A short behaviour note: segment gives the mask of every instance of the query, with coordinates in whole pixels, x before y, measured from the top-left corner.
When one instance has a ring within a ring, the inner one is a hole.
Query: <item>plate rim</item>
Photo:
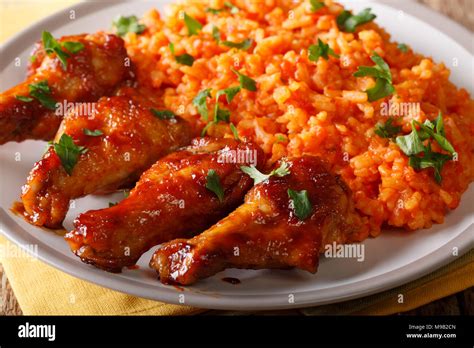
[[[219,295],[215,298],[208,294],[204,296],[198,293],[185,292],[188,301],[184,304],[201,308],[235,310],[249,309],[256,310],[286,309],[307,307],[350,300],[377,293],[400,286],[435,271],[444,265],[453,261],[448,250],[455,244],[459,247],[459,258],[474,247],[474,219],[471,213],[471,223],[466,229],[441,247],[419,259],[391,271],[366,279],[351,283],[352,291],[350,295],[340,294],[334,297],[334,292],[348,285],[340,285],[332,288],[316,291],[323,292],[332,292],[333,296],[317,300],[310,300],[312,291],[298,292],[298,296],[304,295],[304,300],[289,304],[286,300],[279,303],[274,299],[277,295],[267,296],[263,295],[227,296],[219,302]],[[81,272],[74,259],[58,257],[55,253],[62,254],[57,250],[50,247],[40,240],[38,246],[38,259],[53,267],[77,278],[126,294],[174,304],[181,304],[178,298],[179,292],[166,288],[158,289],[154,288],[151,295],[147,292],[151,286],[142,284],[138,286],[131,281],[124,290],[123,279],[114,275],[103,271],[99,277],[95,272]],[[18,40],[25,42],[30,33],[40,30],[45,27],[55,31],[65,24],[63,17],[64,12],[72,10],[80,10],[84,15],[113,6],[133,2],[128,0],[117,0],[119,1],[84,2],[73,5],[60,10],[34,23],[13,36],[0,46],[0,55],[3,59],[0,63],[0,72],[4,71],[8,64],[8,53],[22,51],[29,45],[15,46]],[[433,28],[431,24],[425,21],[421,16],[434,16],[441,27],[450,28],[450,34],[435,28],[457,44],[472,57],[474,49],[474,43],[468,48],[465,44],[473,34],[465,28],[448,18],[422,5],[410,0],[406,0],[403,6],[405,12]],[[18,224],[2,206],[0,212],[0,232],[10,240],[28,252],[32,252],[26,246],[32,242],[22,237],[20,233],[14,233],[14,229],[21,229],[29,238],[35,238]],[[367,0],[372,2],[399,10],[400,1],[395,7],[393,0]],[[360,285],[369,281],[372,283],[369,288]],[[44,252],[39,244],[45,245]],[[157,2],[169,3],[166,0]]]

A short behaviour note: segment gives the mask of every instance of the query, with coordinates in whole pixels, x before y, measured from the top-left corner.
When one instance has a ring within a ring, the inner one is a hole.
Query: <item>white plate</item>
[[[18,200],[21,186],[34,162],[40,158],[45,146],[42,142],[27,141],[19,144],[10,143],[0,147],[1,179],[0,217],[2,233],[21,246],[38,244],[38,258],[63,271],[91,282],[129,294],[171,303],[178,303],[179,295],[184,294],[186,304],[204,308],[254,310],[259,309],[284,309],[329,303],[355,298],[389,289],[422,276],[454,260],[453,249],[461,255],[470,249],[474,243],[473,213],[474,199],[474,187],[464,194],[460,207],[449,215],[444,224],[414,233],[406,232],[386,232],[380,238],[365,241],[365,262],[358,262],[354,259],[322,259],[319,272],[315,275],[300,271],[258,271],[228,270],[183,290],[170,286],[165,286],[158,282],[154,272],[148,269],[147,264],[152,252],[146,253],[140,260],[138,270],[127,270],[120,274],[110,274],[84,264],[72,254],[61,237],[38,228],[33,227],[11,213],[9,209],[13,201]],[[377,21],[398,40],[412,46],[415,50],[434,57],[436,61],[444,61],[452,70],[452,81],[473,93],[472,48],[472,35],[455,23],[411,1],[396,1],[397,9],[379,2],[365,1],[350,1],[349,6],[357,10],[370,6],[378,16]],[[94,31],[109,27],[112,20],[118,14],[133,14],[140,15],[153,6],[162,9],[165,1],[141,2],[131,3],[85,3],[75,6],[76,19],[72,21],[68,18],[69,10],[65,10],[33,25],[13,38],[1,47],[0,82],[2,91],[24,79],[26,59],[34,41],[38,39],[42,30],[49,30],[56,36]],[[66,219],[66,227],[71,228],[73,218],[82,212],[107,206],[108,202],[122,198],[120,194],[112,197],[90,196],[77,201],[76,208],[71,210]],[[235,277],[243,281],[238,286],[221,281],[222,277]],[[13,66],[14,57],[22,57],[23,66],[19,68]],[[428,19],[444,32],[438,29],[408,13]],[[294,295],[294,303],[288,303],[289,295]],[[457,67],[452,66],[453,59],[457,59]],[[14,160],[19,153],[22,161]]]

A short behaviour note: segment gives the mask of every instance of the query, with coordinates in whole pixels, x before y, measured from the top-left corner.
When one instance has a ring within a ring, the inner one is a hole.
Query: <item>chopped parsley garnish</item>
[[[404,53],[408,52],[409,48],[406,44],[402,43],[399,43],[397,46],[399,50],[403,52]]]
[[[238,77],[239,82],[241,87],[250,91],[256,91],[257,89],[256,85],[256,81],[249,77],[241,73],[234,69],[231,69]]]
[[[273,176],[282,177],[290,174],[290,170],[289,170],[287,162],[282,161],[279,167],[273,170],[269,174],[265,174],[261,172],[254,166],[241,166],[240,168],[243,172],[251,177],[254,181],[254,186],[268,179]]]
[[[214,14],[217,14],[221,12],[226,10],[226,8],[230,9],[230,13],[235,14],[239,12],[239,9],[231,3],[228,1],[224,2],[224,4],[225,7],[220,9],[208,8],[207,7],[206,12]]]
[[[202,24],[198,21],[192,17],[184,13],[184,21],[186,26],[188,30],[188,36],[197,35],[198,33],[202,28]]]
[[[193,65],[195,58],[190,55],[186,53],[181,55],[175,55],[174,43],[170,43],[169,46],[170,50],[174,57],[177,62],[184,65],[191,66]]]
[[[162,120],[167,120],[172,119],[176,117],[174,113],[172,111],[168,110],[159,110],[152,108],[150,110],[154,116]]]
[[[240,141],[240,140],[237,129],[233,123],[229,123],[231,124],[229,125],[232,132],[235,140]]]
[[[95,137],[100,136],[104,134],[101,130],[92,130],[85,128],[83,130],[84,135],[91,136]]]
[[[314,12],[318,11],[320,9],[326,6],[323,1],[315,0],[310,0],[311,7],[311,11]]]
[[[205,187],[212,192],[217,196],[220,202],[223,202],[224,198],[224,191],[220,182],[220,178],[215,170],[212,169],[208,171],[208,172],[206,180],[206,184]]]
[[[367,23],[371,21],[376,18],[376,15],[371,13],[371,9],[367,8],[362,11],[356,15],[354,15],[350,12],[345,10],[341,12],[338,16],[336,20],[339,28],[343,31],[349,32],[351,33],[355,31],[357,26]]]
[[[42,105],[48,109],[52,110],[56,110],[56,102],[51,96],[51,91],[48,84],[46,80],[31,84],[28,85],[30,97],[24,96],[15,96],[15,98],[23,102],[29,102],[33,101],[33,98],[39,101]]]
[[[62,165],[66,172],[70,175],[72,174],[72,171],[78,160],[80,155],[86,153],[87,149],[84,147],[75,145],[73,138],[63,133],[58,143],[53,143],[54,150],[59,157]]]
[[[318,38],[318,44],[309,46],[308,50],[309,56],[309,60],[312,61],[317,61],[321,57],[327,60],[329,59],[329,55],[339,59],[339,55],[338,55],[330,48],[328,44],[326,44]]]
[[[198,112],[205,121],[207,121],[209,116],[207,104],[207,98],[212,96],[211,95],[211,88],[210,88],[200,91],[197,96],[193,99],[192,104],[197,108]]]
[[[222,122],[229,123],[230,119],[230,111],[226,109],[221,108],[219,105],[217,99],[214,108],[214,116],[213,120],[206,125],[203,129],[201,133],[201,137],[204,137],[206,134],[208,129],[212,126],[217,124],[222,121]]]
[[[212,8],[208,8],[207,7],[206,12],[211,13],[215,15],[216,15],[221,12],[225,10],[226,9],[218,9]]]
[[[205,136],[209,127],[218,123],[221,121],[224,122],[229,123],[230,119],[230,111],[226,109],[221,108],[219,105],[219,100],[220,96],[225,95],[226,97],[227,103],[231,103],[236,94],[240,92],[241,88],[240,86],[233,86],[235,87],[230,87],[223,90],[219,90],[216,95],[216,99],[214,109],[214,116],[213,121],[209,122],[204,128],[201,133],[201,136]],[[206,109],[207,111],[207,106]]]
[[[32,63],[35,63],[37,59],[37,56],[36,55],[32,55],[29,57],[29,61]]]
[[[374,132],[380,137],[383,138],[392,138],[396,135],[402,130],[402,126],[394,126],[393,123],[394,119],[391,117],[383,124],[380,123],[376,124]]]
[[[213,121],[209,122],[203,129],[201,133],[201,137],[205,135],[210,127],[222,121],[223,122],[229,123],[230,119],[230,111],[219,106],[219,100],[220,96],[225,95],[228,103],[231,103],[236,94],[240,92],[242,88],[252,91],[256,91],[256,82],[249,77],[233,69],[232,70],[238,77],[240,86],[234,86],[217,91],[214,109],[214,116]],[[206,102],[207,98],[211,96],[211,89],[207,89],[202,91],[194,98],[193,103],[198,109],[199,112],[205,121],[208,121],[208,110]]]
[[[109,208],[117,205],[119,203],[117,202],[109,202],[108,204]]]
[[[397,136],[396,143],[399,147],[409,158],[409,165],[418,170],[429,168],[433,168],[436,182],[440,184],[442,180],[441,171],[444,165],[447,161],[452,160],[452,155],[456,152],[451,143],[445,138],[444,126],[441,113],[440,113],[434,123],[428,120],[423,125],[416,121],[412,121],[412,132],[404,136]],[[450,155],[431,151],[431,141],[436,141],[441,148],[449,153]],[[419,126],[420,130],[418,132],[415,126]],[[426,147],[423,141],[428,140]]]
[[[359,77],[370,76],[375,78],[376,82],[375,86],[365,91],[368,96],[368,100],[371,102],[388,96],[392,94],[395,90],[392,84],[392,76],[388,64],[376,53],[370,58],[376,65],[371,67],[365,66],[359,66],[357,71],[352,76]]]
[[[214,26],[212,28],[212,36],[217,43],[219,43],[221,39],[221,35],[219,30],[218,27]]]
[[[214,121],[212,121],[216,124],[221,121],[228,123],[230,120],[230,112],[229,110],[220,108],[218,102],[217,104],[217,100],[214,109]]]
[[[113,21],[113,25],[116,29],[117,34],[120,36],[124,36],[126,33],[131,32],[138,34],[141,34],[146,28],[146,26],[138,23],[138,19],[136,16],[132,15],[133,16],[124,17],[126,16],[120,16]]]
[[[221,44],[228,47],[235,48],[239,49],[246,50],[250,48],[253,42],[253,40],[251,39],[245,39],[244,41],[238,42],[227,41],[227,40],[221,42]]]
[[[51,33],[47,32],[48,31],[43,31],[42,36],[42,40],[44,49],[47,54],[55,53],[56,55],[66,69],[67,65],[67,60],[70,56],[68,53],[74,54],[84,49],[84,45],[79,42],[71,42],[71,41],[60,43],[56,40],[54,38]],[[65,48],[68,52],[64,51]]]
[[[311,215],[313,209],[306,190],[298,191],[288,189],[288,195],[292,202],[294,214],[302,221]]]
[[[239,12],[239,8],[234,5],[229,1],[225,1],[224,4],[225,7],[229,8],[231,13],[234,14],[238,13]]]
[[[73,54],[77,53],[83,49],[84,49],[84,44],[83,44],[80,42],[74,42],[69,41],[62,43],[62,46],[68,51]]]
[[[248,50],[251,46],[253,43],[253,39],[246,39],[240,42],[234,42],[226,40],[222,41],[221,40],[221,35],[219,29],[215,26],[213,26],[212,31],[212,35],[215,41],[219,44],[221,44],[228,47],[240,49],[244,50]]]
[[[16,99],[27,103],[33,101],[33,98],[24,96],[16,95],[18,96],[15,96]]]
[[[231,103],[235,96],[240,92],[241,88],[240,86],[233,86],[235,87],[230,87],[223,90],[220,90],[218,91],[216,96],[216,100],[219,100],[219,97],[222,95],[226,95],[226,97],[227,103]]]

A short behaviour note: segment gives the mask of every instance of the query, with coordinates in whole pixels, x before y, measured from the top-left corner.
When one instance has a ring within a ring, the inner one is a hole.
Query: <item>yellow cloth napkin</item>
[[[97,315],[183,315],[201,313],[202,309],[167,304],[139,298],[114,291],[74,278],[39,261],[24,257],[9,257],[3,254],[0,259],[23,313],[27,315],[82,315],[86,314]],[[465,289],[474,285],[474,252],[471,251],[451,264],[421,279],[395,289],[360,299],[336,304],[304,309],[300,312],[308,315],[329,314],[390,314],[409,310]],[[78,1],[53,0],[17,1],[1,0],[0,5],[0,43],[9,37],[36,20],[75,3]],[[404,294],[404,303],[398,303],[398,294]],[[6,249],[6,240],[0,236],[1,247]]]

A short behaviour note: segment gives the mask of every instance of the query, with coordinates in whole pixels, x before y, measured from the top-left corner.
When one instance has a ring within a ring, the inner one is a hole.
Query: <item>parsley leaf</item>
[[[371,13],[371,8],[367,8],[362,11],[356,15],[351,14],[350,12],[345,10],[339,14],[336,20],[339,28],[344,31],[351,33],[355,31],[357,26],[367,23],[371,21],[376,18],[376,15]]]
[[[310,0],[311,7],[311,11],[314,12],[318,11],[320,9],[326,6],[323,1],[314,0]]]
[[[205,187],[209,190],[213,192],[218,198],[220,202],[223,202],[224,198],[224,191],[220,182],[220,178],[215,170],[212,169],[208,171],[208,172],[206,180],[206,184]]]
[[[289,170],[287,162],[282,161],[279,167],[273,170],[269,174],[265,174],[261,172],[254,166],[241,166],[240,168],[243,172],[251,177],[254,181],[254,186],[268,179],[273,176],[282,177],[290,174],[290,170]]]
[[[70,41],[62,43],[62,44],[57,41],[52,35],[52,34],[46,31],[43,31],[42,36],[42,40],[44,49],[47,54],[55,53],[56,55],[66,69],[67,65],[67,59],[71,56],[63,50],[64,47],[69,53],[74,54],[84,49],[84,45],[80,42],[74,42]]]
[[[230,111],[226,109],[221,108],[219,105],[219,99],[221,95],[226,95],[226,99],[228,103],[231,103],[236,94],[240,92],[241,88],[240,86],[233,86],[235,87],[230,87],[223,90],[219,90],[216,95],[216,99],[214,109],[214,116],[213,121],[209,122],[204,128],[201,133],[202,138],[207,132],[208,128],[220,122],[220,121],[224,122],[229,123],[230,119]]]
[[[66,134],[62,134],[62,135],[58,143],[53,143],[54,150],[59,157],[62,165],[68,175],[72,175],[72,171],[78,160],[80,155],[86,153],[87,149],[84,147],[75,145],[75,144],[72,138]]]
[[[210,88],[200,91],[197,96],[193,99],[192,104],[197,108],[198,112],[203,118],[206,122],[208,120],[209,114],[208,116],[207,98],[212,96],[211,95],[211,88]]]
[[[411,125],[412,127],[412,131],[410,134],[403,136],[398,136],[396,139],[396,143],[399,147],[405,154],[409,156],[418,154],[424,151],[425,148],[419,135],[416,129],[413,121]]]
[[[119,16],[113,21],[113,25],[116,29],[117,34],[120,36],[124,36],[126,33],[131,32],[138,34],[141,34],[146,28],[146,26],[138,23],[138,19],[136,16],[132,15],[127,17],[123,16]]]
[[[226,96],[227,103],[231,103],[234,97],[240,92],[241,88],[240,86],[233,86],[235,87],[230,87],[223,90],[220,90],[218,91],[216,97],[216,101],[217,99],[218,101],[220,96],[225,94]]]
[[[292,202],[294,212],[297,217],[302,221],[311,215],[313,207],[309,199],[308,194],[306,190],[298,191],[288,189],[288,195]]]
[[[370,58],[376,65],[371,67],[365,66],[359,66],[357,71],[352,75],[356,77],[370,76],[375,78],[376,82],[375,86],[365,91],[368,96],[368,100],[372,102],[373,101],[386,97],[392,94],[395,90],[392,84],[392,77],[391,73],[390,68],[386,62],[376,53]]]
[[[402,126],[394,126],[393,123],[394,119],[390,117],[385,123],[386,124],[382,124],[380,123],[376,124],[374,132],[380,137],[383,138],[392,138],[402,130]]]
[[[231,14],[235,14],[239,12],[239,8],[234,5],[229,1],[225,1],[224,4],[224,6],[230,9]]]
[[[48,31],[43,31],[42,36],[42,40],[44,49],[47,54],[50,54],[55,53],[58,58],[62,63],[65,68],[67,67],[67,59],[69,56],[69,54],[63,51],[59,42],[55,40],[51,33],[47,32]]]
[[[251,39],[246,39],[241,42],[236,42],[228,41],[226,40],[221,42],[221,44],[228,47],[235,48],[239,49],[246,50],[250,48],[253,42],[253,40]]]
[[[387,81],[383,79],[377,79],[376,82],[375,86],[367,90],[366,89],[367,96],[368,94],[368,99],[370,102],[378,100],[386,97],[392,95],[395,90],[392,84]]]
[[[175,58],[175,60],[179,63],[184,65],[191,66],[193,65],[195,58],[190,55],[186,53],[181,55],[175,55],[174,43],[170,43],[169,46],[171,52]]]
[[[100,136],[104,134],[101,130],[92,130],[85,128],[83,130],[84,135],[91,136],[95,137]]]
[[[205,12],[214,14],[215,15],[219,14],[221,12],[225,10],[223,9],[218,9],[210,8],[206,8]]]
[[[445,138],[445,136],[440,133],[440,128],[436,128],[436,134],[433,129],[433,128],[428,126],[425,124],[420,124],[416,122],[417,126],[418,124],[422,130],[436,141],[442,149],[452,154],[456,151],[454,149],[453,147],[449,141]],[[438,127],[438,123],[439,123],[443,133],[444,133],[444,128],[442,119],[439,115],[437,121],[437,126],[435,127]]]
[[[16,99],[27,103],[33,101],[33,98],[24,96],[16,95],[15,97]]]
[[[330,48],[328,44],[326,44],[318,38],[318,44],[309,46],[308,52],[309,54],[309,60],[312,61],[316,61],[321,57],[322,57],[327,60],[329,59],[329,55],[339,59],[339,55],[338,55]]]
[[[230,13],[235,14],[239,12],[239,9],[231,3],[229,1],[225,1],[227,2],[224,2],[224,6],[230,9]],[[225,8],[218,9],[212,8],[207,8],[205,11],[209,13],[216,14],[214,15],[221,13],[219,12],[225,11]]]
[[[436,121],[436,129],[437,133],[445,137],[445,135],[444,122],[442,118],[442,114],[443,113],[439,112],[437,117],[435,121]]]
[[[219,43],[221,39],[221,35],[219,30],[218,27],[214,26],[212,28],[212,36],[217,43]]]
[[[42,105],[48,109],[52,110],[56,110],[56,102],[51,96],[51,91],[47,81],[46,80],[31,84],[28,85],[29,91],[29,95],[39,101]]]
[[[217,100],[214,109],[214,118],[213,123],[216,124],[220,121],[226,122],[227,124],[230,120],[230,112],[229,110],[220,108],[218,102],[217,104]]]
[[[423,124],[412,120],[412,132],[407,135],[397,137],[396,142],[400,148],[409,158],[409,165],[418,170],[429,168],[433,168],[436,182],[440,184],[442,180],[441,171],[445,163],[453,158],[451,157],[455,152],[454,148],[442,133],[444,133],[444,129],[441,112],[437,117],[435,124],[428,120]],[[434,152],[431,149],[431,144],[429,141],[426,147],[423,145],[422,140],[431,140],[432,139],[437,142],[443,150],[448,151],[451,155]],[[420,132],[416,131],[415,124],[420,127]],[[421,153],[423,151],[423,156],[415,156]]]
[[[115,202],[109,202],[108,204],[109,208],[110,208],[117,205],[119,203],[117,202],[113,203]]]
[[[234,69],[230,69],[236,74],[237,74],[239,82],[241,87],[250,91],[256,91],[257,89],[256,85],[256,81],[249,77],[241,73]]]
[[[159,110],[152,108],[150,110],[154,116],[162,120],[167,120],[172,119],[176,117],[174,113],[172,111],[168,110]]]
[[[409,48],[406,44],[402,43],[399,43],[397,46],[399,50],[403,52],[403,53],[407,53],[409,49]]]
[[[184,13],[184,21],[186,26],[188,30],[188,36],[197,35],[198,33],[202,28],[202,24],[198,21],[192,17]]]
[[[229,123],[231,124],[229,125],[235,139],[235,140],[240,141],[240,140],[237,129],[233,123]]]
[[[409,161],[409,165],[415,169],[420,170],[428,168],[433,168],[434,170],[435,181],[439,184],[442,182],[441,170],[446,162],[452,159],[451,156],[444,154],[428,151],[427,151],[424,156],[425,157],[410,156]]]
[[[75,54],[84,49],[84,44],[80,42],[76,42],[69,41],[65,42],[62,45],[66,50],[73,54]]]
[[[195,59],[190,55],[186,53],[181,55],[175,56],[176,61],[181,64],[188,66],[192,66]]]

